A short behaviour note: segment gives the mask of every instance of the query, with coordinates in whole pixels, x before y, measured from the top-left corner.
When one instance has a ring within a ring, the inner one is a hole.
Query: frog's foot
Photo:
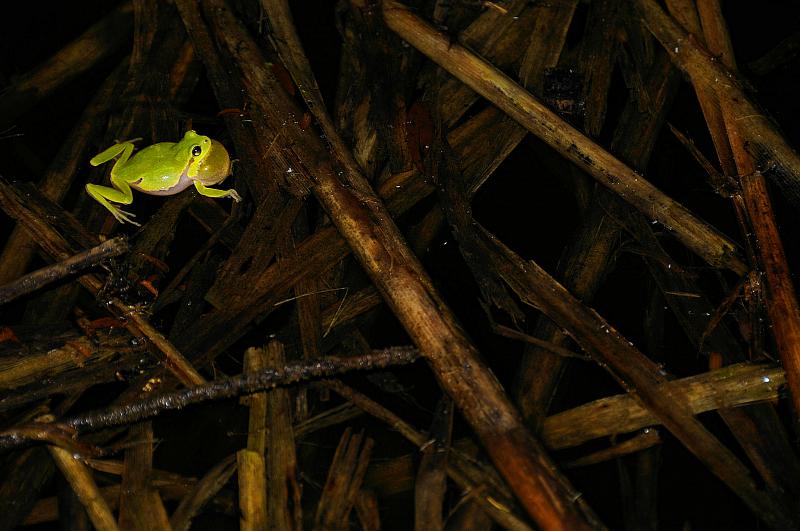
[[[243,199],[241,197],[234,189],[222,190],[205,186],[198,180],[194,180],[194,185],[196,190],[199,194],[207,197],[216,198],[231,197],[234,201],[239,202]]]
[[[128,223],[132,224],[136,226],[141,226],[141,224],[131,219],[132,218],[137,216],[130,212],[124,211],[118,208],[112,206],[113,210],[109,209],[116,219],[121,223]]]
[[[135,217],[135,215],[129,212],[122,211],[119,207],[111,202],[127,205],[132,202],[132,196],[131,191],[127,184],[123,182],[115,184],[112,176],[112,183],[121,188],[126,189],[126,192],[120,189],[106,187],[90,183],[86,185],[86,190],[88,194],[105,208],[121,223],[130,223],[137,226],[141,226],[130,218]]]

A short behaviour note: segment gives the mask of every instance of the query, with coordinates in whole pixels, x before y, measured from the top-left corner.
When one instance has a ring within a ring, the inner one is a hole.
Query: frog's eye
[[[202,152],[201,146],[197,145],[196,145],[192,147],[192,152],[191,150],[192,155],[196,157],[200,155]]]

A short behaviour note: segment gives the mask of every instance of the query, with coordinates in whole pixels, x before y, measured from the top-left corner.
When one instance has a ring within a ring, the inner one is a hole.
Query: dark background
[[[517,252],[553,272],[563,247],[578,224],[578,207],[569,186],[549,172],[531,178],[531,163],[544,148],[537,139],[527,138],[479,191],[472,204],[476,218]],[[798,57],[779,69],[761,77],[749,76],[747,65],[800,28],[800,3],[787,1],[729,2],[723,6],[740,67],[754,87],[754,97],[776,121],[794,146],[800,142]],[[659,514],[663,529],[709,529],[759,529],[759,524],[739,500],[662,429]],[[100,83],[123,56],[117,54],[57,92],[21,118],[12,130],[0,132],[0,176],[8,180],[37,181]],[[114,3],[88,0],[79,2],[17,2],[13,12],[0,17],[0,88],[14,82],[15,77],[36,66],[111,10]],[[156,453],[157,467],[199,476],[221,457],[220,449],[239,445],[246,434],[246,413],[232,401],[166,415],[155,423],[160,443]],[[442,232],[422,260],[443,294],[506,386],[511,386],[521,345],[493,334],[478,304],[478,291],[450,233]],[[712,192],[700,167],[673,136],[663,131],[645,175],[648,179],[738,241],[738,230],[728,202]],[[647,342],[644,317],[653,285],[637,256],[623,251],[592,306],[637,346]],[[305,1],[295,10],[296,24],[327,101],[333,103],[337,84],[340,41],[335,25],[334,1]],[[394,395],[371,385],[369,380],[355,375],[351,381],[424,430],[440,393],[429,370],[421,363],[392,372],[404,391]],[[568,476],[610,528],[621,528],[617,462],[567,471]],[[607,374],[591,363],[575,362],[565,376],[554,409],[559,411],[621,390]],[[664,343],[646,354],[668,360],[666,369],[679,377],[707,370],[707,360],[695,354],[667,310],[663,315]],[[712,161],[713,151],[692,88],[684,82],[668,120],[686,133]],[[376,460],[415,451],[379,423],[364,418],[355,423],[379,442],[373,455]],[[773,189],[778,218],[792,270],[798,264],[797,213]],[[368,336],[374,347],[408,342],[392,315],[385,311],[377,315]],[[385,529],[407,529],[413,501],[410,494],[381,501]],[[214,116],[217,111],[206,82],[201,81],[192,112]],[[608,119],[612,125],[626,98],[626,89],[618,74],[613,83]],[[18,324],[27,301],[0,309],[0,325]],[[236,526],[236,519],[208,515],[198,521],[199,527]],[[702,416],[720,437],[735,446],[718,417]],[[333,428],[310,443],[333,448],[339,432]],[[116,390],[113,386],[87,398],[86,407],[102,404]],[[698,266],[695,260],[675,245],[665,244],[689,266]],[[555,454],[555,460],[565,460],[587,452],[591,447]],[[5,238],[13,225],[0,213],[0,236]],[[413,211],[399,222],[405,230],[417,220]],[[314,498],[320,485],[305,484],[304,496]],[[203,444],[187,454],[185,443],[202,439]],[[324,481],[324,469],[308,473],[318,481]],[[466,433],[465,426],[458,424],[456,433]],[[585,16],[585,2],[578,8]],[[66,200],[74,201],[77,191]]]

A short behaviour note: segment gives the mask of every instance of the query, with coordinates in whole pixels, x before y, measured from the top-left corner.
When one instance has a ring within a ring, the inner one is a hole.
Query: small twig
[[[93,266],[108,258],[126,253],[129,249],[127,238],[122,236],[107,241],[95,247],[78,253],[64,260],[25,275],[10,283],[0,286],[0,305],[8,302],[76,272]]]
[[[588,356],[560,346],[552,342],[542,340],[532,336],[505,326],[496,324],[493,327],[494,332],[501,336],[526,342],[563,357],[570,358],[575,358],[585,360],[592,359]]]
[[[703,153],[697,147],[692,140],[685,135],[672,124],[668,123],[670,130],[676,138],[689,152],[698,163],[706,172],[709,177],[710,183],[714,191],[722,197],[730,198],[734,194],[740,192],[740,187],[737,181],[729,176],[719,172]]]
[[[272,306],[277,306],[291,302],[308,296],[344,290],[346,291],[350,288],[344,287],[339,288],[331,288],[319,290],[311,292],[305,293],[281,300],[277,302]]]
[[[583,467],[607,461],[637,452],[656,445],[662,442],[658,430],[654,429],[645,428],[641,433],[621,443],[614,445],[567,462],[562,464],[566,468],[576,468]]]
[[[80,455],[86,457],[100,456],[102,452],[98,448],[86,445],[77,441],[74,437],[76,432],[73,428],[61,424],[38,422],[34,423],[14,429],[12,437],[19,441],[27,440],[30,441],[39,441],[68,450],[74,455]]]
[[[326,338],[336,323],[346,300],[349,292],[349,288],[345,288],[345,292],[331,320],[329,325],[323,334],[322,338]]]
[[[702,350],[704,344],[706,339],[720,323],[725,316],[730,312],[732,307],[739,299],[746,285],[753,280],[753,275],[759,274],[754,271],[749,274],[742,277],[734,288],[724,299],[716,309],[710,318],[707,325],[700,338],[699,343],[699,350]]]

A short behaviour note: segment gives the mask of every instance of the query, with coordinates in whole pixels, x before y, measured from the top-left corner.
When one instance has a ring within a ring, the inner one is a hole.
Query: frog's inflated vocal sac
[[[236,190],[221,190],[208,187],[222,182],[231,172],[231,161],[226,149],[221,143],[189,130],[180,142],[163,142],[154,144],[139,151],[133,156],[134,144],[128,141],[115,144],[90,160],[90,164],[97,166],[118,157],[112,168],[110,178],[113,188],[94,184],[86,184],[87,193],[111,212],[118,221],[140,225],[131,219],[135,215],[121,210],[110,203],[131,204],[133,200],[132,189],[151,195],[174,195],[193,185],[200,194],[213,198],[230,197],[237,202],[242,200]]]

